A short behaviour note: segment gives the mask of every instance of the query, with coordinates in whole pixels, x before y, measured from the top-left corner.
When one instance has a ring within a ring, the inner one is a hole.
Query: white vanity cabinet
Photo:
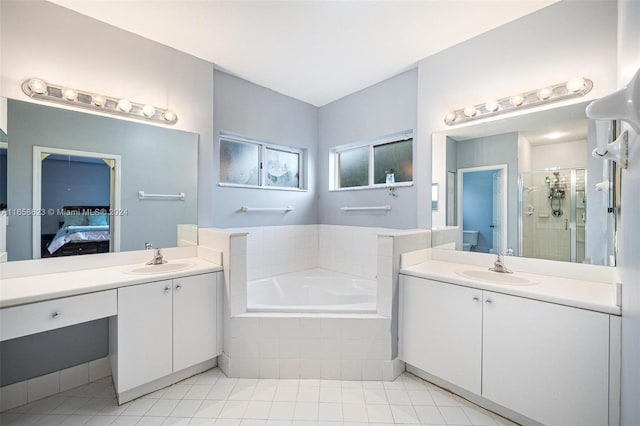
[[[482,291],[470,288],[407,276],[401,276],[402,288],[402,297],[399,311],[401,328],[400,333],[400,358],[404,361],[456,385],[475,393],[481,393],[482,310]]]
[[[204,274],[125,287],[118,289],[118,313],[115,330],[111,330],[112,364],[114,379],[120,402],[131,397],[122,398],[122,393],[137,388],[216,357],[220,352],[217,347],[218,278],[219,273]],[[136,393],[142,394],[153,389],[146,389]]]
[[[519,413],[548,425],[608,425],[609,359],[609,315],[601,313],[485,291],[484,300],[482,361],[483,365],[482,396]]]
[[[609,425],[609,369],[610,315],[566,306],[404,275],[400,275],[399,339],[399,357],[410,365],[492,402],[546,425]]]

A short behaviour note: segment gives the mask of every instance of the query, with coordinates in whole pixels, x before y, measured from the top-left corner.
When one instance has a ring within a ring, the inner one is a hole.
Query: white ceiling
[[[558,0],[512,0],[490,1],[485,0],[373,1],[296,1],[130,0],[126,1],[102,0],[52,0],[52,2],[214,63],[220,68],[245,79],[314,105],[321,106],[411,68],[421,59],[549,5]]]

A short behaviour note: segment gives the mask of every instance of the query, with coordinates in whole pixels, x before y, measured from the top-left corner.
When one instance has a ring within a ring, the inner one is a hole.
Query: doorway
[[[120,216],[111,214],[120,210],[120,173],[121,161],[119,155],[34,146],[33,157],[33,211],[39,213],[33,215],[33,233],[32,250],[33,258],[65,256],[119,251]]]
[[[458,169],[458,215],[461,232],[459,238],[459,247],[465,247],[464,230],[469,235],[473,236],[471,243],[466,242],[466,250],[487,253],[503,253],[507,246],[507,164],[487,166]]]

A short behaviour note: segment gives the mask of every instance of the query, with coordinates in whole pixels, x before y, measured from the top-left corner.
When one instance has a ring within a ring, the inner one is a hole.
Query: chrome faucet
[[[156,248],[154,254],[153,258],[148,262],[147,261],[147,265],[157,265],[167,263],[167,261],[163,259],[160,248]]]
[[[504,264],[504,262],[502,254],[498,252],[493,268],[489,268],[489,270],[500,273],[513,273],[513,271],[509,270]]]
[[[147,250],[153,249],[153,247],[152,243],[148,242],[145,242],[144,246],[146,251]]]

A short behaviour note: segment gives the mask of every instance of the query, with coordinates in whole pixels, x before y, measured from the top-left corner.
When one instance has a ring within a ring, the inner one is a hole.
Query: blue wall
[[[215,183],[213,191],[214,206],[212,222],[213,226],[223,228],[232,227],[290,225],[311,224],[317,223],[316,173],[316,163],[318,124],[318,109],[314,106],[220,71],[214,73],[214,172],[210,178]],[[219,186],[219,135],[221,131],[239,134],[256,140],[303,149],[307,156],[306,169],[307,191],[252,188],[226,187]],[[239,208],[245,205],[252,207],[283,207],[291,205],[296,209],[288,213],[260,212],[242,213]],[[208,223],[212,219],[199,217],[199,223]]]
[[[80,159],[72,156],[70,161],[48,157],[42,163],[42,208],[47,210],[51,209],[58,210],[70,205],[110,206],[110,168],[103,162],[95,162],[77,161]],[[59,222],[64,220],[62,216],[48,214],[42,217],[42,234],[58,232]]]
[[[477,245],[473,251],[488,252],[493,246],[493,229],[489,227],[492,223],[493,211],[493,179],[494,171],[480,171],[476,172],[468,172],[463,174],[463,230],[475,230],[480,231]]]
[[[319,221],[323,224],[399,228],[415,228],[417,224],[417,202],[427,203],[431,212],[431,199],[417,200],[416,185],[396,188],[397,198],[391,198],[385,188],[368,189],[364,190],[329,191],[329,166],[330,150],[334,147],[353,143],[370,141],[380,137],[407,130],[414,130],[414,183],[416,180],[417,148],[420,142],[415,131],[417,124],[417,69],[412,69],[375,85],[321,107],[319,113],[319,156],[318,167]],[[390,212],[344,212],[339,209],[345,206],[377,206],[389,204],[393,207]]]

